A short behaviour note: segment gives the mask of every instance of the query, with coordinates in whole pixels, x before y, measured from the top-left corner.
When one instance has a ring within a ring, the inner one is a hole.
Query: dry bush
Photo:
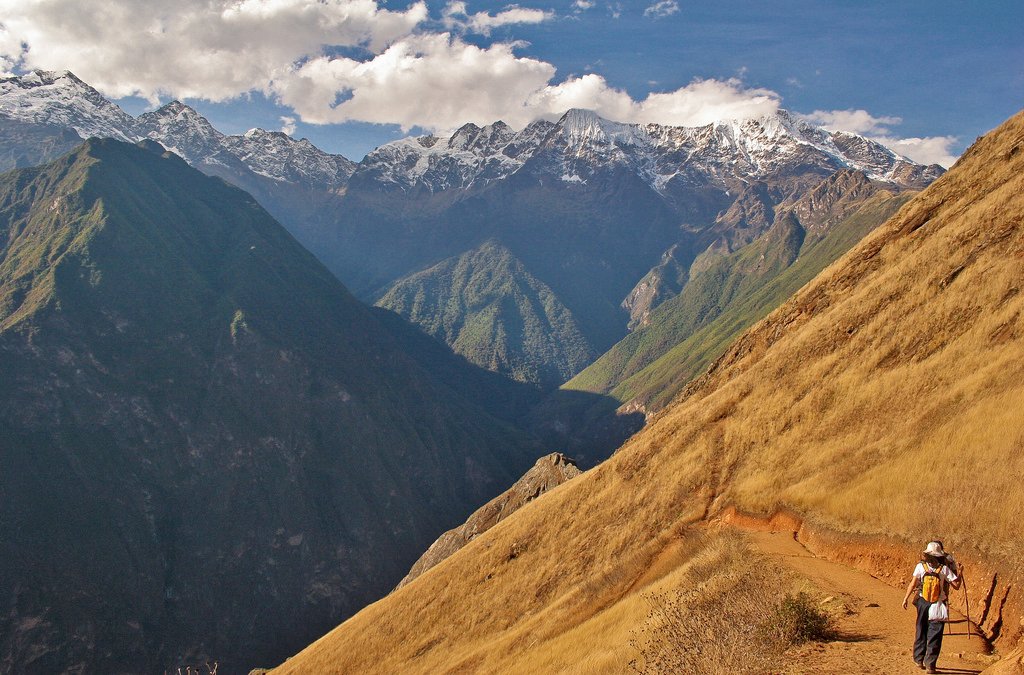
[[[827,639],[833,635],[831,617],[816,606],[807,593],[786,593],[791,582],[788,574],[779,574],[765,557],[753,553],[738,537],[725,535],[709,546],[708,554],[693,563],[687,574],[688,588],[648,596],[651,608],[643,627],[630,643],[637,655],[628,663],[631,671],[645,675],[668,673],[718,674],[733,673],[760,673],[776,671],[786,649],[792,645],[811,640]]]

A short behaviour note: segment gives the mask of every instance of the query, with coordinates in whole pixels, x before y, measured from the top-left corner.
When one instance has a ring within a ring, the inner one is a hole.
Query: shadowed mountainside
[[[521,475],[540,453],[531,439],[483,409],[520,399],[449,353],[429,357],[444,363],[447,381],[404,351],[416,338],[398,334],[360,303],[246,193],[199,172],[155,143],[130,144],[94,139],[49,165],[0,175],[0,593],[6,608],[0,617],[0,670],[7,672],[156,672],[209,659],[231,673],[284,656],[393,586],[432,540]],[[471,401],[450,385],[464,378],[487,395]]]

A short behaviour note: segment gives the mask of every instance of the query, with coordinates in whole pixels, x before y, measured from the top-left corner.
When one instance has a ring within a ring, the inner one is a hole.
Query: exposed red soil
[[[912,663],[910,652],[913,636],[912,610],[901,610],[902,594],[919,554],[915,547],[894,538],[849,535],[807,522],[794,513],[782,511],[766,519],[742,513],[730,507],[712,522],[749,532],[752,539],[760,549],[828,593],[845,609],[841,623],[842,639],[796,650],[790,672],[921,673]],[[1013,651],[1021,634],[1020,607],[1009,581],[973,551],[956,551],[958,559],[964,563],[967,591],[954,591],[950,599],[953,622],[945,639],[938,668],[945,673],[978,673],[990,666],[986,673],[1024,673],[1017,652]],[[990,655],[993,636],[996,646],[1011,654],[999,661]],[[971,637],[967,637],[967,597],[970,601]]]

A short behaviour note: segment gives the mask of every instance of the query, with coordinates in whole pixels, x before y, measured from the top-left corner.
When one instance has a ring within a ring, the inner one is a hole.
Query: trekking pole
[[[962,574],[962,569],[961,572],[961,578],[964,591],[966,609],[967,627],[967,632],[968,642],[972,633],[970,615],[969,600],[969,596],[965,577]]]

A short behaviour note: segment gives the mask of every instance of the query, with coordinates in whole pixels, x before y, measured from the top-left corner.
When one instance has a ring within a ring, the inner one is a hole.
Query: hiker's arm
[[[956,576],[955,578],[949,581],[949,585],[954,589],[960,589],[962,582],[962,574],[963,572],[962,565],[958,564],[957,563],[955,572]]]
[[[905,596],[902,602],[902,608],[905,609],[907,608],[909,600],[912,596],[916,590],[918,585],[918,580],[916,577],[912,577],[911,581],[909,582],[907,587]]]

